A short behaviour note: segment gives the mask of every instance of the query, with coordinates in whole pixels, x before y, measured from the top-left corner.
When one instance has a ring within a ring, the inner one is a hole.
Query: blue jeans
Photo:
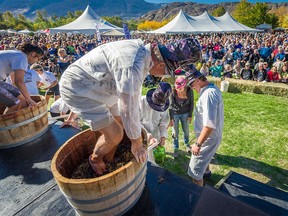
[[[172,129],[172,134],[174,149],[178,149],[179,147],[179,121],[181,121],[182,128],[184,135],[184,142],[186,146],[189,146],[189,126],[188,117],[189,113],[184,113],[186,114],[182,114],[174,115],[174,125]]]

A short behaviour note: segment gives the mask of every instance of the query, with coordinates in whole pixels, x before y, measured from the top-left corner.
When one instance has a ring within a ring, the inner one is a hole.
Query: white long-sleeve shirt
[[[88,97],[103,103],[108,107],[113,106],[118,100],[118,105],[123,125],[127,135],[131,139],[135,139],[141,137],[141,125],[139,117],[139,100],[141,93],[142,84],[152,66],[151,51],[150,44],[146,45],[140,40],[124,40],[105,44],[104,44],[94,49],[68,67],[68,68],[61,77],[60,86],[60,91],[74,92],[84,97]],[[76,67],[81,70],[77,73],[73,72]],[[81,109],[77,111],[81,113]]]
[[[167,138],[168,136],[167,128],[169,123],[169,119],[168,108],[167,110],[163,112],[159,112],[151,108],[148,103],[146,99],[146,96],[142,96],[140,102],[140,117],[141,123],[146,130],[150,133],[152,134],[152,136],[158,140],[162,137],[163,137]]]

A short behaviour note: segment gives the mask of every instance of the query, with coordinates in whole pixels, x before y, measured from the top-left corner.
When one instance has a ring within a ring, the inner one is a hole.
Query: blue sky
[[[181,2],[191,2],[207,4],[215,4],[223,2],[240,2],[240,0],[204,0],[206,1],[200,0],[145,0],[146,2],[157,3],[164,3]],[[252,3],[261,2],[266,2],[279,3],[288,2],[288,0],[249,0],[247,1]]]

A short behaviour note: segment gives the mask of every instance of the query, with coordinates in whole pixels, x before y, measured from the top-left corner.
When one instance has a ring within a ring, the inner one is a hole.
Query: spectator
[[[56,78],[51,72],[45,71],[44,71],[42,66],[38,64],[33,64],[31,67],[31,69],[36,71],[38,74],[40,78],[40,81],[38,87],[39,88],[43,86],[45,87],[43,89],[46,91],[45,98],[48,105],[50,98],[53,93],[55,101],[60,98],[60,95],[58,82]]]
[[[287,46],[284,51],[285,55],[285,60],[288,61],[288,46]]]
[[[258,66],[255,66],[259,63],[260,59],[260,55],[257,49],[256,49],[252,52],[254,53],[250,55],[249,61],[251,65],[254,69]],[[263,62],[264,62],[264,59],[260,60]]]
[[[261,58],[263,58],[265,62],[268,62],[269,61],[271,56],[272,50],[268,43],[269,42],[265,42],[265,43],[264,47],[261,48],[259,53]]]
[[[263,64],[263,68],[264,66],[264,59],[260,58],[258,63],[255,64],[254,69],[255,70],[259,68],[259,65],[260,63]]]
[[[220,60],[216,60],[215,65],[216,66],[212,66],[211,69],[212,76],[215,77],[221,78],[221,74],[223,70],[223,68],[221,64]]]
[[[283,64],[286,60],[285,57],[284,48],[281,46],[278,47],[279,51],[275,56],[275,61],[283,62]]]
[[[58,65],[55,59],[54,58],[50,58],[48,61],[48,71],[52,73],[53,73],[53,74],[56,78],[60,78],[61,75],[59,66]]]
[[[224,65],[227,64],[233,64],[233,52],[231,48],[230,47],[224,56],[222,60],[223,63],[224,61]]]
[[[208,76],[209,74],[209,69],[206,63],[203,63],[201,67],[200,71],[203,75]]]
[[[238,59],[239,60],[241,61],[243,54],[240,49],[241,48],[237,48],[235,52],[233,54],[233,59],[235,63]]]
[[[271,57],[275,63],[276,60],[276,56],[279,52],[279,50],[283,47],[281,46],[276,46],[276,47],[273,51],[271,55]],[[277,43],[278,45],[278,42]]]
[[[278,82],[280,80],[280,76],[278,72],[277,73],[277,68],[274,66],[273,66],[270,71],[267,72],[267,81],[270,82],[276,82],[274,81]]]
[[[48,54],[52,57],[57,57],[58,55],[58,49],[56,48],[54,43],[51,43],[50,48],[48,50]]]
[[[280,75],[280,78],[286,80],[288,79],[288,67],[287,63],[283,65],[282,68]]]
[[[265,70],[262,62],[261,61],[258,65],[258,68],[254,70],[253,75],[254,80],[258,82],[268,81],[267,80],[267,71]]]
[[[270,70],[268,63],[269,62],[263,62],[264,69],[267,71],[271,71]]]
[[[183,76],[179,76],[175,81],[175,87],[172,92],[170,102],[171,100],[171,105],[169,110],[170,120],[170,124],[168,125],[172,126],[172,133],[174,152],[173,154],[174,158],[178,158],[179,140],[179,120],[181,123],[184,139],[184,143],[188,152],[190,152],[189,135],[189,125],[192,119],[192,116],[194,104],[194,97],[193,92],[190,88],[186,87],[187,82]]]
[[[253,76],[252,71],[250,67],[250,63],[248,62],[246,62],[245,67],[246,68],[242,68],[240,74],[240,78],[244,80],[252,80],[253,78]]]
[[[234,78],[240,79],[238,78],[240,78],[240,74],[242,66],[241,67],[241,62],[239,59],[235,62],[237,63],[233,66],[233,72]],[[230,66],[231,68],[231,65]]]
[[[226,64],[224,68],[224,72],[222,76],[225,78],[232,78],[233,76],[233,70],[230,64]],[[240,73],[239,74],[240,76]]]
[[[61,48],[58,51],[58,57],[59,55],[58,61],[58,63],[60,70],[61,75],[68,67],[70,65],[71,61],[72,60],[70,56],[67,55],[65,49]]]
[[[74,56],[75,61],[76,60],[80,59],[83,55],[83,53],[82,55],[80,49],[76,49]]]
[[[168,135],[167,129],[169,124],[169,116],[168,112],[169,104],[169,97],[172,91],[170,84],[164,82],[160,82],[157,88],[151,89],[147,92],[146,96],[142,96],[140,102],[140,120],[143,127],[147,130],[149,139],[156,139],[160,146],[164,146]],[[157,100],[164,101],[160,105],[152,101],[156,99]],[[152,154],[147,153],[151,156],[149,157],[150,161],[154,162]]]

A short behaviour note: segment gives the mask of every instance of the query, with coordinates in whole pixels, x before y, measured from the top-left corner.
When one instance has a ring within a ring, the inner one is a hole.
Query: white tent
[[[0,35],[5,35],[9,33],[5,30],[1,29],[0,31]]]
[[[206,12],[199,16],[190,16],[185,13],[181,10],[175,18],[164,26],[156,30],[148,32],[151,33],[167,34],[180,33],[210,33],[210,32],[214,33],[219,32],[256,32],[260,30],[250,28],[238,22],[230,16],[230,15],[227,11],[222,17],[214,17]]]
[[[181,10],[176,17],[164,26],[154,31],[149,32],[152,33],[167,34],[172,33],[189,33],[194,32],[197,30],[191,25],[190,20],[193,19]]]
[[[13,34],[17,33],[17,31],[12,29],[8,29],[7,32],[9,34]]]
[[[271,31],[272,30],[272,26],[268,24],[264,24],[266,23],[256,26],[257,29],[260,29],[266,31]]]
[[[96,33],[96,25],[97,23],[100,33],[110,30],[115,29],[122,29],[104,20],[98,15],[95,12],[92,8],[88,5],[82,15],[72,22],[68,24],[59,27],[53,28],[50,29],[50,34],[52,34],[60,32],[71,32],[75,31],[86,34],[90,35]]]
[[[108,36],[120,37],[124,37],[125,35],[123,32],[123,30],[113,29],[114,30],[109,30],[105,32],[104,32],[100,35],[105,36],[109,37]]]
[[[25,30],[21,30],[16,33],[20,34],[25,34],[34,33],[28,29],[23,29]]]
[[[219,21],[218,26],[226,32],[261,32],[261,30],[251,28],[242,24],[237,21],[232,17],[231,16],[227,11],[223,16],[215,18],[216,19]]]

